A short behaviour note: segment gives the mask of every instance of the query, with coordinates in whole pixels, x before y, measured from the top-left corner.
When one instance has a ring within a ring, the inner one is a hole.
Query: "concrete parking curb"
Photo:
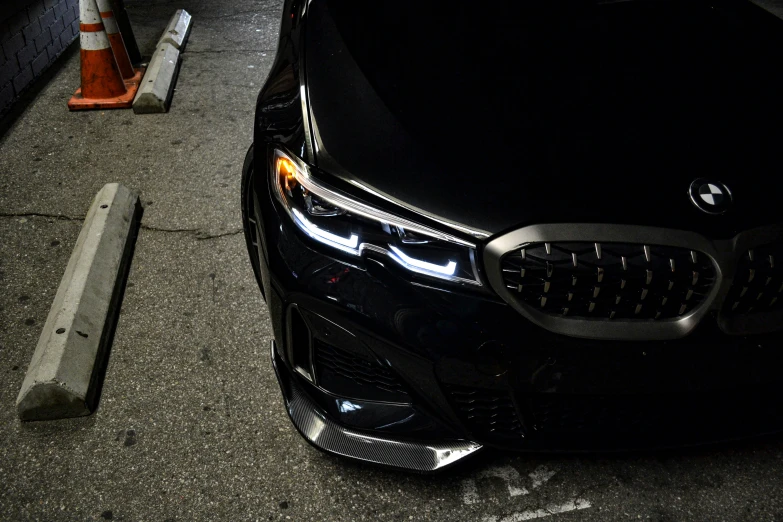
[[[190,14],[182,8],[176,11],[158,43],[158,45],[165,43],[170,43],[181,52],[184,52],[184,48],[187,42],[192,25],[192,18]]]
[[[139,196],[120,184],[106,184],[97,194],[87,215],[54,300],[17,399],[17,411],[21,420],[45,420],[88,415],[93,410],[105,358],[112,338],[120,301],[142,212]]]
[[[180,53],[175,46],[170,43],[160,43],[157,47],[147,69],[133,104],[133,110],[135,114],[158,113],[166,113],[170,105],[179,68]]]

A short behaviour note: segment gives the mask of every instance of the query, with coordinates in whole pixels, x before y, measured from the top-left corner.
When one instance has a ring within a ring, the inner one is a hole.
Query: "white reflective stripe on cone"
[[[80,23],[85,24],[92,24],[103,23],[97,5],[96,0],[80,0]]]
[[[108,34],[115,34],[119,33],[119,29],[113,14],[113,9],[111,4],[109,0],[97,0],[97,5],[102,17],[106,30]],[[105,15],[110,15],[107,17],[103,17]]]
[[[107,34],[118,34],[120,31],[117,23],[114,17],[113,16],[109,17],[103,18],[103,21]]]
[[[110,49],[110,43],[106,34],[104,31],[98,31],[96,32],[80,32],[80,38],[81,48],[84,50],[95,51],[99,50]]]

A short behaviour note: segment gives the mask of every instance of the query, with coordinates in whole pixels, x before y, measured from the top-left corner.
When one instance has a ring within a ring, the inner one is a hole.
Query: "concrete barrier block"
[[[180,60],[180,53],[171,43],[161,43],[156,48],[142,81],[133,103],[133,110],[135,114],[158,113],[164,113],[168,111],[176,82]]]
[[[192,25],[192,18],[190,14],[183,9],[178,9],[171,19],[170,22],[159,41],[159,45],[165,43],[170,43],[181,52],[183,52],[189,36]]]
[[[88,415],[94,407],[95,395],[116,322],[122,293],[129,266],[142,209],[137,194],[117,183],[104,186],[97,194],[87,215],[57,292],[17,399],[17,411],[21,420],[45,420]]]

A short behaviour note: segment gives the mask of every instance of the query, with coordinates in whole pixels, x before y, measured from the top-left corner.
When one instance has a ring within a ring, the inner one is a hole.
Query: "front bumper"
[[[283,394],[287,412],[292,422],[303,437],[317,448],[332,454],[389,467],[421,472],[433,472],[455,463],[481,449],[481,445],[468,441],[453,441],[426,443],[421,441],[406,441],[393,438],[372,436],[337,424],[298,386],[285,369],[281,370],[282,362],[272,340],[271,360]]]
[[[555,334],[536,326],[491,293],[431,286],[412,281],[393,267],[372,261],[357,265],[317,249],[277,212],[263,175],[252,183],[252,224],[246,223],[250,252],[268,304],[277,346],[272,355],[289,414],[305,439],[328,452],[388,466],[423,471],[437,470],[477,451],[481,446],[515,450],[623,450],[696,444],[779,431],[783,428],[780,334],[741,337],[723,335],[714,320],[705,320],[687,337],[671,341],[604,341],[577,339]]]

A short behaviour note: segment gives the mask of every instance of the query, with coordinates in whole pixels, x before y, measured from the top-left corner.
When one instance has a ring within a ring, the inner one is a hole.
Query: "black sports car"
[[[277,56],[257,104],[254,142],[243,168],[243,218],[251,261],[269,309],[274,330],[272,358],[291,419],[306,439],[325,451],[383,465],[420,471],[438,470],[486,447],[516,450],[616,450],[691,444],[777,431],[783,428],[781,381],[783,306],[783,236],[780,175],[783,155],[783,21],[746,0],[549,0],[468,5],[388,0],[286,0]]]

